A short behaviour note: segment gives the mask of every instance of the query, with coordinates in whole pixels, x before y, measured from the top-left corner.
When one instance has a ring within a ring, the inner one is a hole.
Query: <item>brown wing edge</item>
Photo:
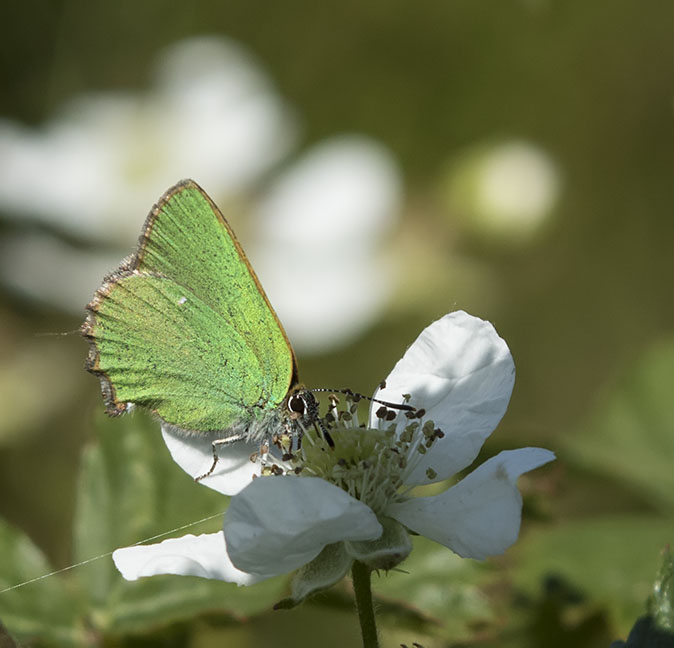
[[[294,350],[282,325],[249,261],[229,224],[220,210],[207,193],[192,179],[184,179],[175,184],[164,193],[151,209],[144,223],[136,251],[123,259],[119,267],[104,277],[102,285],[96,290],[92,299],[85,308],[87,315],[80,328],[80,333],[87,341],[89,345],[88,355],[85,361],[85,369],[100,379],[101,391],[107,414],[111,416],[119,416],[127,411],[127,403],[118,400],[114,386],[108,376],[100,367],[100,354],[96,344],[96,339],[93,333],[99,308],[115,284],[122,279],[136,273],[142,261],[146,245],[149,240],[155,220],[165,205],[174,195],[187,188],[196,189],[206,199],[214,213],[226,229],[233,242],[240,257],[244,262],[252,278],[275,320],[291,352],[293,369],[288,387],[288,394],[299,386],[299,380],[297,362]]]
[[[87,314],[85,320],[80,327],[80,333],[87,341],[89,345],[88,353],[85,363],[85,369],[100,379],[101,391],[105,405],[107,414],[111,416],[118,416],[127,411],[127,403],[118,400],[115,389],[109,377],[100,367],[100,355],[97,345],[94,331],[98,309],[116,283],[123,278],[134,273],[126,264],[131,258],[127,257],[122,263],[119,268],[105,277],[102,284],[96,291],[93,298],[86,306]]]
[[[117,397],[115,388],[110,378],[100,367],[100,354],[98,349],[94,332],[97,314],[100,306],[116,283],[125,277],[133,274],[139,266],[142,259],[142,252],[156,218],[163,207],[172,196],[184,187],[192,184],[190,180],[184,180],[179,182],[164,193],[150,211],[144,222],[136,251],[125,257],[117,268],[104,277],[102,284],[96,291],[92,299],[85,308],[87,315],[80,328],[80,333],[87,341],[89,345],[88,355],[85,361],[85,369],[100,379],[101,391],[107,414],[111,416],[118,416],[126,412],[128,408],[126,402],[120,401]]]

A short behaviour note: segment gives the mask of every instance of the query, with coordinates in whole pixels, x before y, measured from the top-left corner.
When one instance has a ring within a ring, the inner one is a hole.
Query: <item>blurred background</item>
[[[480,457],[527,444],[551,448],[560,460],[522,480],[525,522],[520,540],[502,559],[480,564],[460,560],[441,547],[420,541],[404,570],[375,580],[386,645],[601,646],[627,633],[650,594],[662,547],[674,540],[674,302],[673,297],[674,5],[652,1],[512,0],[508,2],[283,2],[101,3],[33,0],[6,4],[0,46],[0,439],[0,588],[136,541],[226,507],[169,463],[156,424],[139,415],[106,422],[97,380],[82,370],[87,346],[75,333],[101,277],[133,250],[144,218],[162,192],[181,178],[193,177],[215,198],[236,231],[297,351],[303,382],[370,393],[425,325],[458,308],[492,322],[511,348],[518,374],[510,409]],[[324,648],[358,644],[358,629],[347,582],[292,612],[269,611],[287,590],[286,580],[244,589],[174,576],[126,585],[105,559],[0,596],[0,620],[27,645],[315,645],[311,635],[319,627]]]

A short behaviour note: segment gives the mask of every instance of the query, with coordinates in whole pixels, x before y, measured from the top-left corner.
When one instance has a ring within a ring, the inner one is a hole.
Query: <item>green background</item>
[[[421,539],[402,573],[375,581],[385,646],[416,641],[429,648],[471,641],[480,646],[603,646],[626,633],[643,609],[664,543],[674,541],[674,416],[670,398],[674,390],[673,207],[674,131],[674,4],[651,1],[524,0],[505,2],[237,2],[10,2],[5,6],[0,49],[0,116],[38,127],[71,97],[90,91],[145,90],[157,51],[179,39],[200,34],[227,35],[247,47],[303,122],[302,149],[342,131],[364,133],[388,145],[402,168],[405,193],[401,220],[390,240],[403,281],[380,319],[346,348],[298,359],[303,380],[310,385],[345,385],[368,394],[425,324],[456,307],[493,322],[512,350],[518,375],[510,410],[483,450],[485,458],[501,449],[533,444],[555,450],[560,461],[523,480],[525,526],[519,543],[502,559],[481,564],[463,561]],[[81,321],[0,288],[0,512],[4,517],[0,571],[7,585],[188,522],[196,508],[206,516],[226,506],[171,466],[155,425],[138,416],[124,421],[103,421],[97,381],[82,370],[87,345],[75,336],[47,337],[43,333],[75,330]],[[357,628],[347,584],[294,611],[271,613],[270,606],[284,595],[284,581],[247,589],[180,578],[153,579],[129,590],[108,567],[95,564],[0,596],[0,619],[21,638],[40,636],[47,646],[78,642],[114,645],[315,645],[312,634],[319,631],[323,647],[357,645]],[[513,138],[534,142],[552,158],[561,178],[559,199],[544,227],[532,237],[510,239],[481,233],[449,209],[444,199],[449,165],[472,147]],[[0,236],[21,226],[2,218]],[[141,482],[131,491],[128,472]]]

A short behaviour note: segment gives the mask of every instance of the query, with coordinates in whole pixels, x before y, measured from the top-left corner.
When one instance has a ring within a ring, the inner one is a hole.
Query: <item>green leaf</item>
[[[101,415],[97,427],[100,443],[86,448],[82,458],[74,532],[76,561],[85,560],[143,540],[152,536],[223,510],[227,499],[199,487],[172,462],[159,433],[158,425],[142,414],[137,413],[120,420],[109,420]],[[120,580],[111,559],[107,556],[78,574],[96,604],[104,604]],[[172,496],[180,484],[194,495],[190,507],[178,496],[172,501]]]
[[[426,616],[433,616],[442,624],[445,635],[455,640],[472,636],[468,626],[474,622],[490,620],[493,616],[491,605],[485,594],[480,590],[480,586],[492,572],[488,565],[459,557],[448,549],[423,537],[413,537],[413,550],[407,559],[396,569],[381,575],[378,579],[373,579],[373,592],[378,597],[394,598],[417,608]]]
[[[74,589],[69,588],[66,577],[60,574],[39,578],[54,571],[42,552],[19,530],[0,520],[0,591],[34,579],[40,579],[14,589],[0,593],[0,608],[2,621],[10,632],[20,640],[29,641],[38,638],[48,641],[54,645],[84,644],[84,629],[78,621],[83,606]]]
[[[107,633],[117,635],[144,632],[173,623],[194,618],[206,614],[217,614],[239,621],[247,617],[271,609],[274,602],[282,596],[286,586],[286,578],[271,579],[250,587],[239,587],[232,583],[195,577],[165,575],[141,579],[131,583],[124,582],[120,586],[120,593],[105,610],[104,624]]]
[[[658,628],[652,617],[647,615],[638,619],[631,631],[626,642],[622,641],[616,641],[611,644],[609,648],[672,648],[674,645],[674,636],[671,632]]]
[[[79,561],[157,536],[180,536],[186,533],[213,532],[220,530],[228,498],[197,483],[174,463],[163,442],[157,423],[140,411],[113,421],[101,416],[97,426],[100,443],[87,449],[83,457],[75,525],[76,555]],[[92,614],[100,631],[121,634],[128,631],[138,632],[208,612],[218,611],[236,617],[270,609],[285,588],[285,579],[276,579],[247,588],[212,580],[180,576],[158,576],[127,583],[116,570],[111,558],[107,556],[77,571],[80,582],[90,594],[95,610]],[[216,516],[195,526],[190,524],[211,516]],[[177,529],[188,524],[190,529]]]
[[[653,346],[635,366],[626,371],[624,379],[603,397],[594,415],[578,436],[567,441],[567,450],[578,462],[602,473],[613,476],[624,482],[631,483],[670,512],[674,509],[674,411],[671,404],[674,387],[674,340],[670,339]]]
[[[518,563],[518,568],[514,574],[515,584],[532,595],[538,592],[544,579],[554,576],[559,577],[580,589],[593,605],[600,604],[606,608],[615,627],[625,637],[635,618],[642,614],[656,568],[656,558],[660,549],[674,534],[674,526],[670,520],[640,516],[625,516],[567,523],[563,526],[533,529],[511,550]]]
[[[638,619],[631,631],[626,642],[618,641],[611,644],[611,648],[672,648],[674,644],[674,560],[668,546],[663,553],[663,559],[655,582],[654,591],[648,602],[649,614]]]
[[[653,594],[650,598],[648,604],[649,613],[654,619],[656,626],[662,629],[674,632],[674,557],[668,546],[663,552],[663,559],[655,581]]]

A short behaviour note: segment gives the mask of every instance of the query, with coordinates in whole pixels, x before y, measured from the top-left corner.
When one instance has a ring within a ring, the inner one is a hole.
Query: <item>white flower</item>
[[[193,535],[155,545],[120,549],[112,556],[127,580],[159,573],[206,575],[243,584],[302,568],[293,584],[293,599],[298,600],[314,590],[332,584],[346,574],[355,558],[375,567],[389,568],[401,561],[411,550],[407,529],[429,537],[465,557],[480,559],[505,552],[519,534],[522,501],[516,483],[519,476],[554,459],[554,453],[537,447],[500,452],[443,493],[421,498],[409,493],[412,486],[445,480],[472,463],[483,443],[505,413],[514,383],[514,365],[508,347],[489,323],[459,311],[445,316],[427,327],[400,360],[374,397],[399,404],[407,393],[415,411],[406,413],[372,403],[368,429],[359,428],[347,413],[331,430],[333,449],[319,435],[306,434],[303,441],[304,469],[299,477],[292,474],[250,481],[255,465],[243,458],[251,449],[239,449],[239,456],[224,452],[215,473],[203,481],[206,485],[234,496],[225,517],[224,533],[201,537],[208,550],[196,556]],[[192,475],[199,475],[211,461],[210,442],[193,438],[180,438],[164,430],[164,436],[175,459]]]
[[[10,215],[45,222],[56,228],[99,243],[128,245],[137,239],[144,215],[160,193],[183,177],[192,177],[211,190],[229,194],[245,190],[290,151],[295,143],[297,127],[294,115],[247,52],[233,41],[221,38],[193,38],[176,43],[162,53],[150,92],[139,94],[100,93],[76,97],[38,131],[0,119],[0,206]]]
[[[479,236],[516,244],[528,242],[538,232],[552,216],[560,194],[562,181],[556,162],[545,150],[533,143],[519,140],[509,140],[497,143],[474,145],[455,159],[444,179],[443,191],[446,205],[452,218],[461,217],[465,225]]]

